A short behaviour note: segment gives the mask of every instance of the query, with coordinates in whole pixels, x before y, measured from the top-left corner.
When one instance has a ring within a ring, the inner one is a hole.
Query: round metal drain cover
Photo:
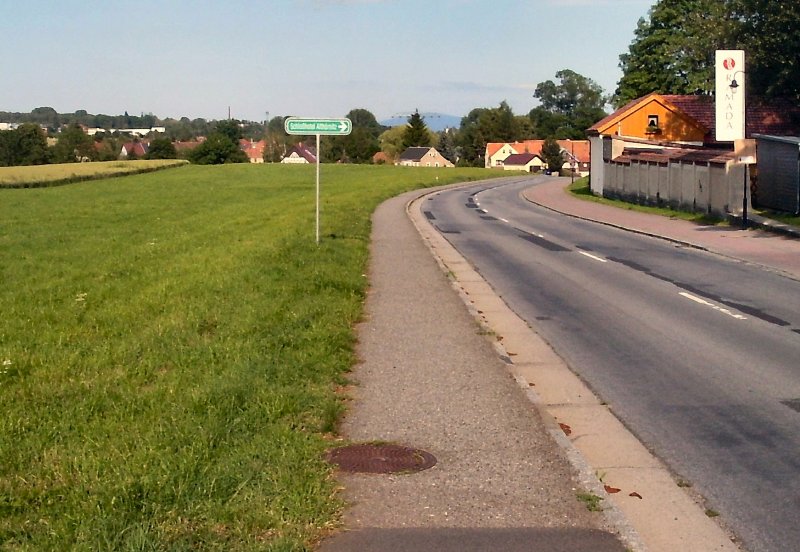
[[[429,453],[421,450],[392,444],[359,444],[328,450],[327,457],[328,461],[335,464],[344,471],[355,473],[366,473],[381,474],[419,472],[435,465],[437,461],[435,457]]]

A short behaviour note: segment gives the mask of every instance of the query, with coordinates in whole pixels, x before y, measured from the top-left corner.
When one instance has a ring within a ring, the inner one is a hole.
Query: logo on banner
[[[732,58],[726,58],[723,62],[723,67],[727,70],[731,71],[736,67],[736,63],[734,59]]]

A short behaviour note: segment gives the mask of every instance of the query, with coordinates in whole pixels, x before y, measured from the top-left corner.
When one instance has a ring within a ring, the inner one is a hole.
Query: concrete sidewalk
[[[476,551],[480,550],[537,551],[738,551],[724,530],[706,516],[703,505],[678,485],[669,470],[648,452],[532,329],[519,319],[421,213],[424,197],[406,209],[422,192],[414,192],[383,203],[373,216],[372,257],[365,321],[358,327],[360,363],[353,372],[352,404],[341,432],[351,442],[386,441],[425,450],[439,460],[433,468],[412,475],[339,475],[349,506],[342,531],[321,544],[321,552],[360,551]],[[759,232],[699,227],[694,224],[607,207],[573,198],[563,191],[569,180],[556,178],[525,192],[528,200],[559,211],[733,256],[747,254],[750,260],[796,275],[792,256],[779,253],[788,240]],[[588,493],[601,498],[603,513],[589,512],[577,494]]]
[[[602,513],[592,512],[576,496],[588,488],[568,459],[568,451],[553,438],[552,419],[548,427],[508,369],[489,337],[470,313],[405,212],[406,206],[420,191],[387,201],[374,213],[370,275],[371,288],[366,303],[366,320],[358,327],[360,364],[353,372],[352,403],[341,433],[353,442],[386,441],[425,450],[439,460],[433,468],[415,474],[395,475],[339,474],[349,505],[343,531],[320,545],[323,552],[354,551],[439,551],[506,550],[618,552],[637,545],[632,532],[624,545],[616,534],[631,531]]]

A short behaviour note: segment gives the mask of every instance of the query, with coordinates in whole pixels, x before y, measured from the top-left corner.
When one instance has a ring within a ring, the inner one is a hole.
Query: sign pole
[[[320,146],[320,134],[316,134],[316,242],[318,246],[320,243],[320,159],[321,155]]]
[[[744,163],[743,168],[744,177],[743,188],[743,209],[742,226],[745,230],[748,226],[748,185],[747,187],[748,179],[748,165]]]
[[[287,134],[294,135],[316,135],[316,141],[316,242],[318,246],[320,242],[320,159],[321,155],[320,144],[320,135],[327,135],[342,136],[351,134],[352,128],[352,122],[349,118],[335,119],[324,118],[320,119],[314,119],[294,117],[287,117],[284,122],[284,127]]]

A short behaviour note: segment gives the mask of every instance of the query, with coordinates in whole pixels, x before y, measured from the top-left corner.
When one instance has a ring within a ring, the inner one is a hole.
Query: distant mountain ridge
[[[448,128],[460,128],[462,116],[449,115],[433,112],[419,113],[421,114],[427,127],[434,132],[438,132]],[[405,125],[408,121],[410,115],[398,115],[394,117],[380,121],[378,122],[382,125],[391,127]]]

